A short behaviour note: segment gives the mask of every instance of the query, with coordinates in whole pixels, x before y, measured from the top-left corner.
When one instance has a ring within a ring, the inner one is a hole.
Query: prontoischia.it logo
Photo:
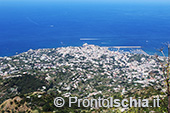
[[[149,100],[147,99],[142,99],[139,97],[138,99],[134,99],[131,97],[128,99],[122,99],[124,100],[117,99],[113,99],[113,97],[110,97],[106,99],[100,97],[97,99],[78,99],[78,97],[68,97],[69,99],[69,105],[67,106],[72,107],[72,104],[77,104],[78,107],[94,107],[98,108],[103,107],[108,108],[117,107],[121,107],[125,108],[130,107],[160,107],[159,102],[160,101],[159,97],[153,99],[152,105],[149,105]],[[54,105],[57,107],[63,107],[65,105],[65,101],[62,97],[58,97],[54,99]]]

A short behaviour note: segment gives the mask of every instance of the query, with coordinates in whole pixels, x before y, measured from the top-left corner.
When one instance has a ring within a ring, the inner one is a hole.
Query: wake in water
[[[36,25],[39,25],[39,23],[35,22],[35,21],[28,17],[26,17],[27,20],[32,23]]]

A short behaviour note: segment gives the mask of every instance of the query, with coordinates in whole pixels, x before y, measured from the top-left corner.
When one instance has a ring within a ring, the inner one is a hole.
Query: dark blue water
[[[93,44],[101,46],[117,46],[119,45],[142,46],[145,51],[152,54],[156,53],[155,48],[161,47],[162,43],[170,41],[170,4],[136,4],[130,3],[131,4],[120,3],[90,3],[84,2],[80,3],[62,2],[15,2],[10,2],[0,1],[0,56],[11,56],[16,54],[16,52],[20,53],[26,51],[30,49],[47,48],[53,48],[65,46],[80,46],[85,43]],[[85,40],[85,38],[91,38],[96,40]]]

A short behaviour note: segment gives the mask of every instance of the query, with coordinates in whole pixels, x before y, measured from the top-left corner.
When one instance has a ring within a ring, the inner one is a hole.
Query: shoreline
[[[16,54],[12,55],[10,55],[0,56],[0,58],[8,57],[12,57],[17,55],[30,51],[28,50],[32,50],[47,49],[55,49],[60,48],[75,47],[84,47],[82,46],[87,44],[88,45],[89,45],[101,47],[105,47],[109,49],[107,50],[114,51],[119,51],[117,50],[110,50],[109,48],[113,46],[102,46],[93,44],[89,44],[85,43],[84,44],[80,46],[64,46],[53,48],[54,47],[50,48],[45,48],[31,49],[31,48],[26,51],[24,51],[20,53],[16,52]],[[128,52],[138,54],[143,54],[147,56],[151,56],[150,55],[152,56],[155,55],[155,52],[151,51],[146,51],[141,48],[121,48],[120,47],[119,52]],[[159,54],[157,55],[161,56],[163,55]],[[125,49],[129,49],[130,50],[125,50]],[[126,46],[129,47],[131,46]],[[114,49],[116,49],[115,47]]]
[[[33,50],[46,49],[55,49],[60,48],[73,47],[84,47],[82,46],[61,46],[63,47],[59,47],[53,48],[54,47],[50,48],[45,48],[31,49],[31,48],[26,51],[24,51],[20,53],[16,52],[16,54],[10,55],[0,56],[0,58],[8,57],[12,57],[17,55],[30,51],[28,50]],[[151,56],[155,55],[156,52],[150,51],[146,51],[141,48],[139,49],[134,49],[133,47],[133,51],[134,51],[138,50],[136,51],[140,50],[142,53],[137,53],[138,54],[142,54],[143,53],[144,55],[151,55]],[[122,49],[120,49],[120,51],[124,52],[128,52],[130,51],[125,51]],[[159,56],[163,56],[158,52],[157,53]],[[109,48],[109,46],[98,46],[101,47],[108,47]],[[99,45],[95,45],[93,46],[97,46]],[[94,45],[92,44],[91,44],[89,45]],[[110,51],[112,51],[111,49]],[[116,49],[115,51],[117,51]],[[108,50],[109,50],[110,49],[108,49]],[[167,55],[166,54],[166,56],[167,56]]]

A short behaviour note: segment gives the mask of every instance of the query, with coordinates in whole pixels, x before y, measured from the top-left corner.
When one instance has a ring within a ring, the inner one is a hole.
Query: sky
[[[127,3],[168,3],[169,2],[170,4],[170,0],[0,0],[0,2],[97,2],[95,3],[100,2],[121,2],[124,3],[122,2]]]
[[[93,4],[91,5],[96,4],[125,4],[136,5],[140,4],[143,5],[141,4],[152,5],[170,5],[170,0],[0,0],[0,7],[12,6],[17,7],[18,7],[26,5],[40,5],[38,6],[44,5],[59,4],[59,3],[64,4]]]
[[[0,0],[0,7],[5,7],[10,5],[16,7],[18,7],[22,5],[22,6],[25,5],[41,5],[39,6],[44,5],[57,4],[61,3],[62,4],[116,4],[114,3],[123,4],[130,4],[135,5],[139,4],[143,5],[141,4],[152,5],[168,5],[166,4],[170,5],[170,0]]]

